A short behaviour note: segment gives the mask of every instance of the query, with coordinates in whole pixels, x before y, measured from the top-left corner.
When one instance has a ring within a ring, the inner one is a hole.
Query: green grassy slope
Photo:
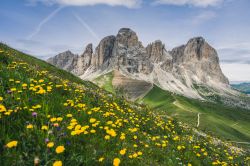
[[[103,88],[108,91],[114,93],[115,91],[112,85],[113,76],[113,72],[110,72],[104,75],[102,75],[96,78],[93,82],[99,86],[99,87]]]
[[[0,166],[18,165],[51,165],[55,166],[66,165],[167,165],[193,165],[230,164],[247,165],[249,162],[249,153],[238,149],[231,149],[232,145],[222,142],[216,145],[216,141],[211,136],[203,137],[196,134],[191,129],[181,125],[175,120],[157,115],[157,112],[145,107],[132,102],[128,102],[111,94],[99,88],[88,82],[85,82],[64,71],[58,69],[42,61],[14,50],[0,43],[0,155]]]
[[[207,132],[210,132],[225,139],[228,139],[234,141],[243,141],[250,142],[250,111],[238,108],[232,108],[219,104],[208,102],[204,102],[197,100],[191,99],[181,96],[173,94],[169,92],[163,90],[156,86],[144,97],[142,101],[147,104],[154,108],[158,109],[163,115],[167,114],[191,125],[194,127],[197,125],[198,113],[200,113],[200,124],[199,128]]]

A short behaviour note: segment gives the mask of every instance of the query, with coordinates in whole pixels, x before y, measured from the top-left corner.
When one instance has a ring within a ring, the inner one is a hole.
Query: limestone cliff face
[[[78,57],[79,59],[78,55],[73,54],[71,51],[66,51],[64,52],[59,54],[54,57],[48,59],[47,61],[52,64],[59,68],[72,72],[77,65]]]
[[[122,69],[127,71],[130,73],[139,73],[137,72],[144,73],[149,73],[152,71],[152,67],[153,67],[149,60],[149,56],[146,51],[146,49],[145,49],[140,41],[138,41],[138,38],[135,32],[128,28],[123,28],[121,29],[120,29],[116,37],[112,54],[113,60],[113,66],[118,69]]]
[[[149,55],[150,59],[151,62],[156,64],[160,64],[161,68],[166,71],[171,71],[173,67],[173,64],[172,57],[167,51],[165,48],[165,45],[160,40],[156,40],[156,41],[150,44],[146,47],[147,53]]]
[[[227,84],[229,84],[229,82],[222,72],[219,63],[219,59],[216,50],[209,45],[202,37],[198,37],[196,38],[190,39],[187,44],[180,47],[174,48],[170,53],[173,57],[173,64],[174,62],[176,68],[184,68],[189,73],[190,77],[195,76],[203,83],[205,83],[205,84],[211,80],[215,82]]]
[[[90,66],[93,52],[93,47],[91,43],[87,45],[84,52],[81,56],[79,56],[77,60],[77,64],[78,65],[74,66],[74,70],[72,72],[77,74],[78,75],[84,74],[84,70],[85,72],[89,66]]]
[[[109,66],[112,53],[114,45],[115,39],[116,39],[115,36],[108,36],[106,37],[100,41],[99,45],[96,47],[95,52],[91,61],[91,65],[92,65],[97,69],[101,68],[103,69],[108,67]]]
[[[167,51],[164,44],[159,39],[151,43],[146,47],[144,47],[138,38],[137,34],[132,30],[128,28],[121,28],[116,36],[108,36],[102,39],[94,51],[92,44],[88,44],[83,54],[79,56],[67,51],[49,59],[48,62],[58,67],[66,70],[85,79],[92,79],[103,73],[113,70],[117,73],[121,73],[130,79],[125,79],[121,76],[117,77],[114,83],[124,86],[126,81],[132,83],[129,85],[137,85],[133,80],[138,80],[139,81],[138,85],[142,85],[142,81],[155,84],[167,90],[173,91],[181,94],[188,95],[199,98],[197,93],[193,90],[194,84],[201,84],[211,86],[220,89],[222,86],[227,88],[229,82],[222,72],[219,63],[219,59],[216,50],[212,47],[201,37],[191,39],[184,45],[175,48],[170,51]]]

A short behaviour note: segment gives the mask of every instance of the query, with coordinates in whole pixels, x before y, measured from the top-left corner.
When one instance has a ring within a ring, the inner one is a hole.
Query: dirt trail
[[[200,114],[202,113],[198,113],[197,118],[197,129],[199,127],[200,123]]]

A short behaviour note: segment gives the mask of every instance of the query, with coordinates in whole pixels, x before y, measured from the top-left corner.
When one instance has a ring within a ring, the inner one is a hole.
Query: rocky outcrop
[[[79,56],[74,54],[70,51],[66,51],[64,52],[59,54],[54,57],[48,59],[47,61],[52,64],[59,68],[72,72],[75,68],[77,65],[78,57]]]
[[[166,51],[165,46],[160,40],[156,40],[156,41],[150,44],[146,47],[147,55],[148,53],[151,62],[153,63],[160,64],[161,68],[166,71],[171,71],[173,67],[173,65],[172,56]]]
[[[108,67],[110,63],[110,61],[112,54],[113,49],[115,40],[116,39],[115,36],[108,36],[101,40],[99,44],[95,50],[92,61],[91,60],[91,65],[92,65],[97,69],[101,68],[103,69]]]
[[[202,83],[206,83],[212,80],[212,81],[225,84],[229,84],[229,82],[227,78],[223,74],[219,64],[219,59],[216,50],[207,43],[204,38],[200,37],[199,37],[189,40],[187,44],[173,49],[170,53],[173,57],[173,64],[174,62],[176,68],[184,68],[189,73],[190,77],[195,76],[196,76],[198,80]]]
[[[119,86],[123,87],[130,86],[135,86],[140,88],[129,79],[142,81],[151,84],[155,84],[166,90],[172,91],[181,94],[191,97],[199,98],[199,95],[194,88],[197,83],[219,89],[229,89],[228,80],[222,72],[219,63],[219,59],[216,50],[212,47],[201,37],[191,39],[184,45],[175,48],[168,52],[161,40],[157,40],[146,47],[144,47],[138,38],[137,34],[132,30],[128,28],[121,28],[116,36],[108,36],[102,39],[93,52],[92,44],[88,44],[83,54],[79,56],[67,51],[47,60],[52,64],[58,67],[69,71],[83,79],[87,79],[91,80],[98,76],[113,70],[119,71],[119,77],[115,77],[114,86]],[[122,74],[125,77],[121,77]],[[129,78],[127,81],[125,78]]]
[[[113,60],[113,66],[119,70],[120,69],[126,70],[130,73],[142,73],[147,74],[151,72],[153,67],[151,63],[150,64],[149,56],[146,51],[146,49],[145,49],[140,41],[138,41],[138,38],[135,32],[128,28],[124,28],[120,29],[116,37],[116,38],[112,54]]]
[[[72,73],[75,73],[76,75],[80,75],[84,74],[84,70],[85,72],[89,66],[90,66],[93,52],[93,46],[91,43],[87,45],[85,49],[85,50],[82,55],[79,56],[77,60],[77,64],[72,71]]]
[[[164,53],[166,50],[165,51],[165,46],[160,40],[156,40],[156,41],[150,44],[146,47],[147,54],[149,55],[151,61],[154,62],[162,62],[164,57]]]

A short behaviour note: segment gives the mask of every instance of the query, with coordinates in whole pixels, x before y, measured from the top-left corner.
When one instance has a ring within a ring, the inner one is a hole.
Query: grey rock
[[[229,82],[227,78],[223,74],[219,64],[219,58],[217,53],[216,50],[207,43],[204,38],[200,37],[196,37],[198,38],[193,38],[189,40],[187,44],[173,49],[170,53],[173,57],[173,62],[177,68],[182,67],[183,67],[190,72],[189,73],[196,76],[202,80],[202,82],[206,84],[208,81],[212,80],[216,82],[224,83],[225,84],[229,84]]]
[[[95,54],[93,56],[93,60],[92,58],[91,64],[97,69],[101,68],[103,69],[108,67],[110,63],[110,61],[112,54],[113,49],[115,40],[116,39],[115,36],[108,36],[106,37],[100,41],[99,45],[97,46],[95,50]]]
[[[113,66],[119,70],[121,68],[126,70],[130,73],[148,73],[152,72],[153,66],[150,62],[149,57],[145,49],[140,41],[138,41],[138,38],[135,32],[128,28],[123,28],[121,29],[120,29],[116,37],[112,54],[113,60]]]
[[[47,60],[49,63],[54,65],[59,68],[72,72],[77,64],[78,59],[78,55],[73,54],[70,50],[66,51],[57,55],[54,57],[50,58]]]
[[[173,64],[172,57],[167,51],[165,48],[165,45],[160,40],[156,40],[156,41],[150,44],[146,47],[147,54],[148,54],[152,63],[160,63],[162,69],[166,71],[171,71],[173,67]]]
[[[83,53],[83,54],[78,57],[77,64],[78,65],[74,66],[74,70],[72,72],[77,75],[81,75],[84,74],[84,73],[91,64],[92,57],[93,51],[93,46],[91,43],[87,45],[84,52]]]
[[[48,62],[60,68],[67,70],[84,79],[93,78],[103,72],[114,70],[120,73],[116,78],[114,82],[116,86],[120,86],[124,89],[125,85],[128,84],[128,86],[137,85],[134,81],[136,79],[146,82],[156,84],[164,89],[190,96],[196,97],[200,95],[193,89],[195,84],[201,84],[214,87],[218,89],[222,87],[227,90],[229,82],[228,80],[222,72],[220,67],[218,55],[215,49],[206,42],[204,38],[200,37],[192,38],[184,45],[175,48],[170,51],[167,51],[162,41],[158,40],[150,44],[145,48],[139,40],[137,34],[132,30],[128,28],[121,28],[116,36],[108,36],[102,39],[94,51],[92,44],[88,44],[83,54],[79,56],[67,51],[49,59]],[[126,80],[121,74],[122,73],[127,77],[131,77],[131,80]],[[147,89],[150,87],[143,83],[143,86],[148,87],[144,89]]]

